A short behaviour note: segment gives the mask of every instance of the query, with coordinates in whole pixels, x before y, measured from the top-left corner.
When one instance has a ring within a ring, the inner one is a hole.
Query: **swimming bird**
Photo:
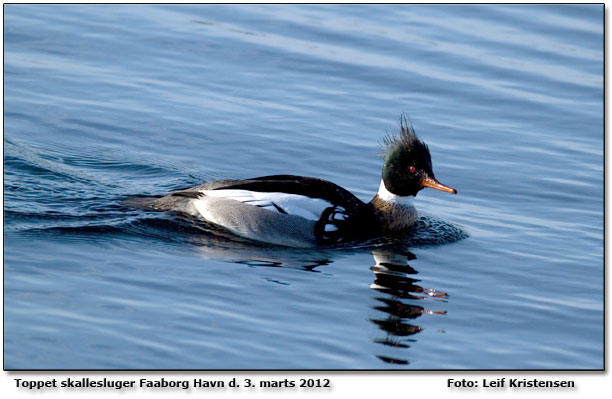
[[[380,185],[377,193],[370,202],[365,203],[347,190],[334,183],[319,178],[288,175],[273,175],[240,180],[218,180],[171,193],[163,197],[147,201],[144,205],[150,209],[161,211],[176,211],[200,218],[208,222],[222,227],[239,236],[258,241],[294,247],[306,247],[337,244],[358,239],[368,238],[408,229],[418,220],[418,214],[412,202],[419,191],[426,187],[455,194],[455,189],[442,184],[435,178],[432,168],[431,156],[427,145],[417,137],[410,122],[401,118],[399,133],[387,135],[382,143],[384,160]]]

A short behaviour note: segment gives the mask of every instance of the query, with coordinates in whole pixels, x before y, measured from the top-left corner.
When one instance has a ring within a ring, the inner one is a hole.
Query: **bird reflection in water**
[[[375,264],[369,268],[374,272],[374,279],[370,286],[375,292],[374,297],[376,303],[372,308],[378,312],[382,312],[381,316],[370,319],[385,335],[372,340],[393,351],[392,357],[387,353],[374,355],[383,362],[398,365],[409,365],[410,361],[396,354],[403,354],[416,341],[415,336],[424,329],[416,323],[416,319],[424,315],[446,315],[446,310],[430,310],[425,302],[441,304],[446,303],[448,294],[419,285],[420,280],[415,278],[418,273],[408,262],[416,260],[416,256],[408,249],[415,245],[436,245],[445,244],[463,239],[468,236],[458,227],[431,219],[422,218],[419,222],[423,226],[415,233],[362,243],[356,246],[307,250],[258,244],[215,229],[208,230],[205,235],[193,235],[190,240],[196,249],[206,257],[256,267],[278,267],[300,269],[313,272],[323,266],[328,267],[337,259],[358,252],[369,252],[373,255]]]
[[[414,321],[424,315],[446,315],[446,310],[430,310],[423,301],[447,302],[447,294],[433,289],[425,288],[419,284],[420,280],[415,278],[418,273],[408,262],[416,259],[415,255],[405,249],[394,248],[386,249],[375,249],[371,247],[359,249],[372,253],[375,264],[369,268],[374,272],[374,278],[370,286],[375,292],[374,297],[376,304],[371,307],[382,314],[369,320],[385,334],[372,340],[388,348],[393,352],[393,356],[389,356],[388,352],[384,354],[375,354],[377,358],[386,363],[398,365],[409,365],[409,360],[396,355],[407,349],[415,342],[414,336],[424,329]],[[213,242],[209,236],[205,241],[199,242],[198,248],[207,256],[253,267],[277,267],[292,268],[315,272],[321,267],[328,267],[338,258],[353,253],[340,250],[321,250],[305,251],[301,249],[284,248],[254,245],[248,242],[229,241],[219,237]]]
[[[415,301],[432,299],[442,302],[446,302],[447,294],[433,289],[427,289],[417,284],[420,280],[413,278],[418,272],[407,263],[417,258],[413,253],[406,251],[402,253],[376,250],[372,253],[376,264],[370,268],[375,274],[374,282],[369,287],[381,294],[374,297],[378,303],[373,308],[384,313],[383,317],[370,319],[385,333],[384,337],[373,339],[378,343],[386,346],[398,348],[409,348],[411,343],[415,343],[414,335],[421,332],[423,328],[415,324],[414,320],[423,315],[444,315],[447,311],[429,310],[422,306],[416,305]],[[383,355],[377,355],[378,358],[387,363],[404,365],[409,364],[409,360]]]

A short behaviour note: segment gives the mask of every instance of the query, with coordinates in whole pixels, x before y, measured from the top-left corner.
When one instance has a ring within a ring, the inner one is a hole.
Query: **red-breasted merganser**
[[[456,190],[437,181],[432,170],[431,156],[427,145],[417,138],[410,123],[401,119],[399,134],[389,135],[383,140],[384,154],[384,163],[381,182],[377,193],[369,203],[365,203],[345,189],[331,182],[317,178],[288,175],[266,176],[243,180],[218,180],[176,192],[140,204],[150,209],[182,212],[221,226],[239,236],[258,241],[287,246],[302,247],[336,244],[352,240],[373,237],[409,228],[418,220],[418,214],[411,201],[421,189],[428,187],[455,194]]]

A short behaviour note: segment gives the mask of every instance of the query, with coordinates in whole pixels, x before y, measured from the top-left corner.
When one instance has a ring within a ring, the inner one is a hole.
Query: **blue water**
[[[4,367],[10,369],[600,369],[603,362],[603,5],[4,5]],[[459,190],[458,196],[427,189],[416,197],[424,238],[399,236],[344,248],[301,250],[256,244],[194,225],[172,215],[127,208],[120,201],[131,196],[160,194],[220,178],[241,178],[284,173],[327,178],[368,201],[379,187],[382,159],[377,155],[382,137],[395,129],[401,113],[409,116],[419,136],[429,144],[437,179]]]

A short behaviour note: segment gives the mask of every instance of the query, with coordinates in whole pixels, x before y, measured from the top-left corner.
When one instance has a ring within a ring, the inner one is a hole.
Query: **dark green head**
[[[382,179],[387,190],[394,195],[403,196],[415,196],[423,188],[428,187],[456,194],[456,190],[441,184],[435,178],[432,168],[431,156],[427,145],[422,141],[418,139],[410,123],[404,118],[400,118],[400,135],[389,135],[384,140],[384,164],[382,174]]]

